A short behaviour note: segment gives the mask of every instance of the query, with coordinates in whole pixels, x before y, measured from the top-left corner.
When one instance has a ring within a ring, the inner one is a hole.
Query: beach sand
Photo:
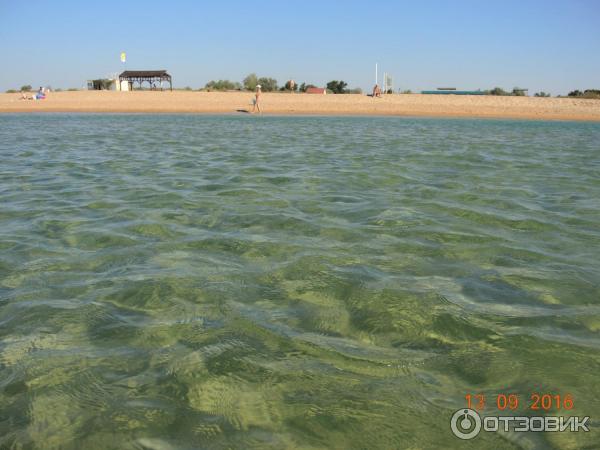
[[[278,93],[263,93],[261,104],[265,114],[348,115],[378,115],[532,119],[553,120],[575,120],[600,121],[600,100],[560,98],[510,97],[405,94],[386,95],[382,98],[372,98],[365,95],[352,94],[340,95],[322,95]],[[156,91],[119,92],[109,91],[74,91],[70,92],[51,92],[46,100],[36,101],[19,100],[20,94],[0,94],[0,113],[21,112],[106,112],[167,113],[238,113],[251,110],[252,92],[226,92]]]

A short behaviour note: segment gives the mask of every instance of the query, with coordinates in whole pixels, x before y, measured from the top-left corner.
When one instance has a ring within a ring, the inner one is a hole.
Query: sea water
[[[468,394],[485,396],[485,414],[498,414],[497,396],[515,394],[520,404],[507,415],[557,414],[600,417],[600,125],[593,123],[361,117],[284,117],[172,115],[45,115],[0,115],[0,448],[123,449],[267,449],[526,448],[594,448],[600,441],[600,432],[592,425],[589,433],[481,433],[474,441],[460,441],[450,431],[450,416],[467,405]],[[532,394],[570,395],[572,409],[532,411]]]

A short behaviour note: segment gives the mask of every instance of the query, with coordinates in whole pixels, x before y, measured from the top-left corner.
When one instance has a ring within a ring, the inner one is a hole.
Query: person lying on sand
[[[21,97],[18,99],[23,100],[33,100],[33,98],[32,96],[28,96],[25,92],[26,91],[21,91]]]

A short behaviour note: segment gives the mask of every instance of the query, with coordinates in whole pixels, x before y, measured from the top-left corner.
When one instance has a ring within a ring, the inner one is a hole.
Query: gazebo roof
[[[122,78],[131,77],[139,78],[142,77],[170,77],[166,70],[156,70],[152,71],[124,71],[118,76]]]

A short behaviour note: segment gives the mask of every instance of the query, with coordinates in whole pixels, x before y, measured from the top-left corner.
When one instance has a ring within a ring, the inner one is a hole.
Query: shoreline
[[[376,99],[359,94],[323,95],[296,93],[264,93],[261,104],[264,115],[313,116],[379,116],[534,120],[600,122],[600,100],[561,98],[435,95],[417,94],[390,94]],[[66,91],[62,92],[51,92],[46,100],[19,100],[20,94],[0,94],[0,113],[96,113],[181,114],[248,114],[252,92],[143,91],[125,92],[103,91]]]
[[[220,117],[225,116],[238,117],[242,116],[257,117],[324,117],[384,118],[431,119],[483,120],[550,122],[565,122],[598,123],[600,119],[591,118],[580,118],[572,116],[559,117],[521,116],[506,116],[459,114],[409,114],[347,113],[299,112],[295,113],[279,112],[267,112],[259,114],[251,114],[239,112],[205,111],[192,112],[188,111],[94,111],[85,110],[81,111],[70,110],[66,111],[53,110],[33,111],[6,111],[0,110],[0,116],[5,115],[101,115],[138,115],[143,116],[147,115],[170,116],[215,116]]]

